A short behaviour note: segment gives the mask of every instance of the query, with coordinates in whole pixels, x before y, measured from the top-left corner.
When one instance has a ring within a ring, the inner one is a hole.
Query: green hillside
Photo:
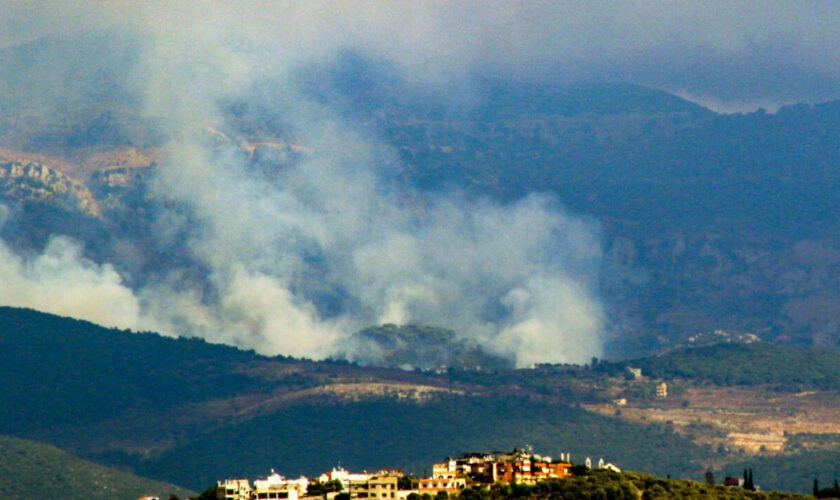
[[[726,466],[721,473],[737,476],[743,469],[752,468],[756,474],[756,482],[766,489],[776,489],[790,491],[809,492],[813,491],[813,479],[817,479],[822,487],[830,487],[836,480],[840,479],[840,450],[836,449],[806,451],[788,456],[778,456],[754,457]],[[811,477],[803,477],[802,470],[811,472]]]
[[[808,387],[835,387],[839,378],[835,352],[759,344],[742,345],[726,344],[675,352],[625,363],[597,362],[589,366],[545,365],[528,370],[449,371],[445,374],[361,367],[343,362],[317,362],[279,357],[273,358],[193,339],[180,339],[103,328],[93,324],[22,309],[0,308],[0,417],[1,432],[51,443],[82,457],[199,490],[226,476],[259,476],[274,468],[288,476],[319,473],[340,463],[352,470],[396,466],[420,473],[442,457],[468,451],[531,446],[546,453],[571,452],[574,459],[602,457],[628,469],[700,479],[714,451],[675,434],[667,425],[634,423],[585,411],[577,403],[605,401],[627,364],[641,366],[647,375],[662,378],[689,378],[706,384],[771,384],[781,390]],[[833,470],[812,466],[795,456],[752,464],[764,486],[800,490],[819,472],[829,481]],[[376,385],[391,385],[391,393],[375,392]],[[413,393],[414,387],[433,392]]]
[[[360,368],[351,364],[271,358],[199,341],[107,329],[88,323],[27,310],[0,307],[0,382],[10,389],[0,394],[0,424],[5,432],[40,439],[99,462],[123,466],[147,476],[200,488],[223,476],[264,474],[272,467],[289,475],[322,472],[340,462],[348,467],[369,468],[396,465],[418,471],[446,455],[477,449],[509,448],[528,444],[553,453],[568,451],[582,459],[584,455],[601,456],[621,464],[659,473],[688,474],[702,472],[696,462],[708,453],[686,439],[654,426],[641,426],[575,409],[576,400],[563,395],[537,394],[510,371],[511,386],[501,372],[489,385],[476,385],[453,376],[394,370]],[[346,398],[336,393],[310,391],[336,384],[363,390],[370,382],[449,389],[448,395],[419,398],[361,392]],[[571,376],[558,372],[555,381]]]
[[[708,382],[718,385],[769,385],[788,390],[812,389],[836,389],[840,384],[840,351],[829,349],[823,350],[812,348],[779,346],[765,343],[746,344],[719,344],[707,347],[680,350],[631,362],[635,366],[640,366],[647,375],[663,379],[684,378],[700,382]]]
[[[395,467],[421,473],[443,457],[476,450],[510,449],[529,445],[546,453],[571,452],[573,460],[582,463],[586,456],[601,457],[625,467],[684,477],[701,477],[703,469],[695,462],[709,453],[688,440],[659,427],[634,425],[621,420],[599,416],[580,409],[517,397],[467,397],[445,396],[421,404],[386,398],[349,403],[309,402],[287,406],[274,413],[207,432],[150,460],[134,463],[140,473],[200,488],[223,476],[253,476],[266,473],[270,466],[288,476],[320,473],[338,464],[356,470]]]
[[[584,475],[558,480],[546,481],[533,486],[519,485],[512,485],[488,491],[467,490],[458,497],[465,500],[483,500],[509,498],[558,500],[563,499],[621,500],[706,499],[757,499],[768,499],[789,500],[807,498],[800,495],[776,492],[755,492],[739,488],[725,487],[721,485],[714,486],[696,481],[668,479],[647,474],[628,472],[619,474],[608,471],[590,471]]]
[[[4,499],[30,499],[34,498],[73,499],[135,499],[141,496],[156,496],[167,498],[173,493],[183,498],[192,493],[183,488],[147,479],[105,467],[73,456],[52,446],[7,436],[0,436],[0,490]]]
[[[16,433],[42,427],[90,423],[138,408],[161,410],[180,404],[227,396],[258,387],[260,382],[236,372],[236,366],[256,356],[252,353],[193,339],[172,339],[153,334],[138,334],[101,327],[87,322],[53,316],[29,310],[2,307],[0,311],[0,380],[4,389],[0,394],[0,433]]]

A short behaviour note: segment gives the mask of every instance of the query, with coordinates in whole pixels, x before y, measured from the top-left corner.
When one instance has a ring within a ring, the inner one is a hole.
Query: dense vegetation
[[[288,475],[320,473],[339,463],[357,469],[397,466],[420,473],[447,455],[491,448],[510,448],[529,444],[546,453],[571,452],[574,459],[602,457],[623,467],[682,477],[702,477],[700,461],[709,458],[712,452],[672,433],[667,426],[638,425],[576,409],[576,402],[596,399],[609,392],[610,377],[622,376],[626,364],[641,366],[648,375],[665,378],[689,377],[710,383],[753,384],[767,381],[781,388],[830,387],[837,376],[834,353],[761,344],[712,346],[676,352],[626,363],[594,362],[587,366],[541,365],[534,369],[472,372],[452,369],[442,375],[364,368],[345,363],[272,358],[192,339],[178,339],[107,329],[83,322],[21,309],[0,308],[0,379],[5,389],[0,396],[0,424],[5,432],[50,442],[102,463],[122,466],[147,476],[199,488],[227,475],[259,476],[273,467]],[[733,466],[735,471],[753,467],[762,486],[807,492],[814,475],[827,482],[840,475],[830,466],[840,459],[829,450],[787,457],[765,458]],[[469,393],[418,397],[340,398],[316,394],[283,401],[282,395],[334,383],[363,383],[384,381],[438,385]],[[259,411],[239,413],[234,405],[224,410],[234,396],[277,402]]]
[[[627,363],[642,368],[645,374],[663,379],[683,378],[720,385],[752,385],[765,384],[788,390],[797,390],[801,388],[834,389],[840,386],[840,351],[797,347],[785,347],[763,343],[746,344],[721,344],[700,348],[675,351],[659,356],[650,357]]]
[[[180,404],[231,395],[260,386],[257,381],[240,374],[235,367],[255,354],[229,347],[209,344],[199,339],[172,339],[153,334],[139,334],[100,327],[87,322],[48,315],[29,310],[0,307],[0,377],[4,390],[0,392],[0,432],[26,432],[38,427],[72,424],[77,425],[114,416],[133,408],[160,410]]]
[[[792,499],[805,498],[800,495],[776,492],[755,492],[736,487],[714,486],[696,481],[667,479],[647,474],[633,473],[615,473],[607,471],[593,471],[584,475],[558,480],[546,481],[533,486],[523,485],[512,485],[485,491],[468,489],[459,496],[465,500],[525,499],[626,500],[705,499]]]
[[[561,404],[530,391],[493,385],[503,383],[488,372],[486,391],[497,395],[455,395],[399,399],[395,397],[348,399],[312,395],[269,406],[267,410],[237,414],[235,405],[225,411],[230,396],[251,397],[258,402],[317,385],[390,381],[470,387],[467,381],[455,380],[413,372],[364,369],[347,364],[264,358],[252,353],[190,339],[178,339],[106,329],[87,323],[26,310],[0,308],[0,381],[9,389],[0,395],[0,425],[9,432],[48,441],[104,463],[126,466],[143,474],[198,488],[226,475],[260,475],[273,466],[287,475],[321,473],[340,462],[350,468],[371,468],[395,465],[419,471],[445,456],[471,450],[529,445],[550,452],[570,451],[581,460],[585,454],[660,473],[686,474],[697,471],[706,451],[662,428],[632,424],[575,409],[571,399]],[[543,378],[538,385],[549,387],[550,378]],[[146,453],[132,451],[150,444]],[[200,403],[216,401],[205,408]]]
[[[431,464],[449,456],[471,451],[520,447],[529,444],[546,453],[571,452],[573,460],[582,462],[586,456],[601,457],[620,465],[663,474],[685,475],[701,473],[701,467],[695,461],[708,456],[705,450],[663,428],[636,425],[573,408],[515,397],[466,397],[451,396],[437,398],[420,404],[389,399],[370,400],[351,403],[314,403],[289,405],[272,414],[210,431],[151,460],[132,462],[144,474],[182,483],[198,488],[224,476],[255,476],[266,473],[269,466],[286,475],[318,474],[335,466],[337,462],[351,469],[374,469],[394,466],[419,473],[430,472]]]
[[[736,477],[741,469],[750,468],[756,471],[756,483],[766,489],[773,489],[808,493],[812,492],[813,479],[817,479],[823,487],[830,487],[836,479],[840,479],[840,449],[818,450],[800,452],[794,455],[782,456],[753,457],[740,462],[731,464],[725,467],[719,475],[725,473]],[[810,473],[810,477],[804,475],[806,471]]]
[[[175,494],[182,498],[191,492],[182,488],[146,479],[127,473],[108,468],[77,458],[51,446],[7,436],[0,436],[0,490],[4,499],[19,499],[48,498],[73,500],[104,499],[122,498],[127,499],[150,495],[166,498],[171,494]]]

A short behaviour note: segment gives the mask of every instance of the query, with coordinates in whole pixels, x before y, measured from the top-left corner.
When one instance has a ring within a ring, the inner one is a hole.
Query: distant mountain
[[[0,436],[0,490],[4,499],[19,499],[48,498],[73,500],[104,499],[131,499],[147,496],[166,498],[173,493],[183,498],[193,493],[186,489],[169,484],[153,481],[77,458],[52,446],[7,436]]]
[[[838,345],[840,288],[832,277],[840,274],[840,243],[837,239],[840,177],[840,102],[787,107],[774,114],[762,113],[721,115],[674,103],[675,97],[618,86],[580,88],[579,93],[627,95],[628,109],[574,114],[527,114],[528,100],[520,101],[522,114],[505,113],[505,118],[487,118],[487,114],[465,115],[460,111],[432,120],[410,107],[374,115],[369,122],[400,152],[402,176],[415,186],[428,191],[459,189],[504,200],[515,199],[533,191],[554,193],[572,212],[590,215],[604,227],[606,255],[602,293],[613,315],[613,353],[650,352],[698,332],[719,330],[753,331],[766,340],[823,345]],[[645,106],[634,105],[633,93],[646,95]],[[563,92],[546,83],[543,93]],[[493,94],[485,94],[488,103],[494,104]]]
[[[643,355],[671,347],[699,331],[751,331],[766,341],[821,346],[840,346],[840,238],[840,196],[840,102],[787,106],[774,113],[718,114],[666,92],[621,82],[570,85],[554,81],[528,82],[474,77],[445,88],[424,89],[402,78],[387,64],[348,53],[330,67],[312,69],[299,77],[310,96],[327,104],[396,153],[397,160],[388,164],[387,180],[420,205],[425,197],[456,190],[506,203],[535,191],[553,194],[571,212],[589,217],[603,229],[605,257],[598,293],[610,315],[608,355]],[[0,201],[9,209],[0,236],[21,252],[39,251],[52,233],[70,234],[85,242],[86,257],[111,262],[139,285],[165,269],[199,269],[182,247],[159,241],[157,217],[189,215],[147,195],[162,138],[153,118],[143,115],[130,80],[138,50],[131,38],[99,33],[79,35],[72,44],[50,38],[0,50],[0,66],[22,69],[0,74],[0,147],[27,155],[53,155],[35,162],[63,173],[93,196],[76,208],[49,186],[32,186],[29,178],[0,178]],[[293,138],[282,117],[240,102],[225,103],[227,141],[239,147],[253,172],[268,172],[305,158],[305,148],[292,151]],[[64,83],[81,99],[49,107],[21,96],[31,89],[33,94],[59,95]],[[307,297],[326,311],[342,300],[330,291],[326,297]],[[249,95],[272,100],[273,81]],[[82,61],[66,54],[70,48],[95,55]],[[82,208],[100,206],[97,218]],[[143,160],[126,161],[127,151]]]

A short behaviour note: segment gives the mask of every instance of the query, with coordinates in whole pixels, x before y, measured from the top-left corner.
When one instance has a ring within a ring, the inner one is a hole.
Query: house
[[[367,473],[351,473],[341,467],[333,468],[331,471],[321,474],[317,480],[324,483],[336,480],[340,481],[345,486],[345,488],[349,481],[366,481],[371,475]]]
[[[419,480],[418,494],[428,493],[433,496],[442,491],[449,494],[453,493],[457,493],[466,488],[467,484],[467,478],[464,476],[460,476],[456,477],[423,478]]]
[[[733,487],[743,487],[744,483],[744,479],[739,477],[726,477],[723,483],[724,486]]]
[[[295,480],[289,480],[278,474],[272,469],[271,473],[267,478],[260,480],[255,480],[251,498],[257,500],[297,500],[301,497],[305,496],[309,482],[307,478],[301,477]]]
[[[515,449],[511,452],[475,453],[464,455],[458,458],[450,458],[442,463],[434,464],[432,479],[420,484],[432,489],[434,484],[440,485],[448,484],[448,489],[463,489],[467,482],[490,484],[499,482],[504,483],[518,483],[531,484],[544,479],[565,477],[570,475],[569,470],[571,463],[562,459],[554,462],[551,457],[538,455]],[[459,478],[468,479],[462,488],[461,482],[454,482]]]
[[[663,382],[662,382],[656,386],[656,397],[659,399],[663,399],[667,398],[668,394],[668,390],[667,383]]]
[[[371,475],[364,480],[350,480],[345,485],[346,490],[352,499],[396,500],[397,496],[399,476],[396,474],[385,473]]]
[[[218,500],[250,500],[252,491],[249,480],[247,479],[225,479],[227,480],[217,482],[217,487],[216,491]]]

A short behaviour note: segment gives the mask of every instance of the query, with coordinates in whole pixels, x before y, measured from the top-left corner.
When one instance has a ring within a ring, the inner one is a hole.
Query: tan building
[[[250,500],[252,490],[248,479],[227,479],[226,481],[217,481],[217,496],[218,500]]]
[[[424,478],[419,480],[419,486],[418,491],[420,494],[424,493],[428,493],[433,496],[439,492],[443,491],[447,493],[457,493],[465,489],[467,484],[466,477],[453,477]]]
[[[433,474],[431,479],[421,479],[420,484],[420,491],[424,492],[445,491],[450,492],[463,490],[468,483],[490,484],[499,482],[504,483],[520,483],[531,484],[546,479],[567,477],[572,464],[568,461],[570,457],[563,453],[559,461],[547,456],[542,456],[519,450],[514,450],[510,452],[478,453],[469,454],[433,465]]]
[[[660,399],[664,399],[667,398],[668,394],[668,388],[666,383],[662,382],[656,386],[656,397]]]
[[[399,476],[395,474],[376,474],[370,476],[365,480],[350,480],[345,486],[352,499],[359,499],[392,500],[397,499],[398,482]]]

